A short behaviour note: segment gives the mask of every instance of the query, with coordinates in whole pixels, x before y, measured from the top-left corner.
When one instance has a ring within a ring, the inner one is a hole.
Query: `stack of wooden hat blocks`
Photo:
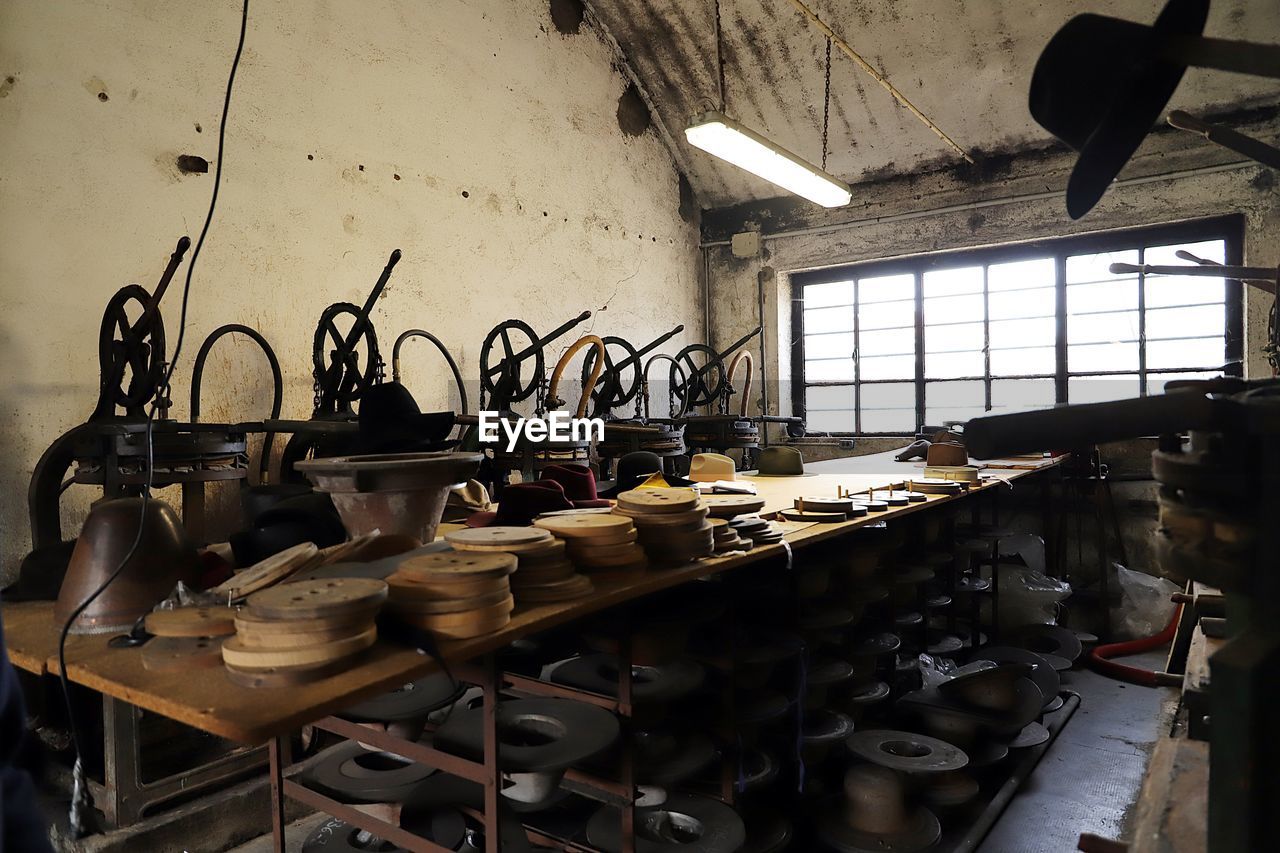
[[[589,579],[577,573],[574,563],[568,559],[565,542],[555,537],[547,530],[535,527],[516,527],[499,526],[455,531],[446,535],[446,541],[455,549],[470,555],[483,554],[508,558],[510,566],[510,590],[516,599],[525,603],[547,603],[577,599],[592,592],[593,587]]]
[[[441,551],[416,556],[404,561],[387,579],[390,589],[389,607],[400,620],[448,639],[468,639],[498,630],[509,622],[514,603],[509,577],[516,568],[516,557],[503,552]]]
[[[651,561],[656,565],[677,566],[714,553],[714,528],[708,519],[709,509],[696,491],[672,488],[641,488],[619,494],[614,510],[615,516],[631,520],[638,533],[638,541]]]
[[[568,559],[582,571],[629,571],[647,568],[648,562],[645,551],[638,542],[638,532],[630,518],[605,512],[585,512],[544,516],[535,521],[536,527],[549,535],[554,534],[563,539]]]
[[[329,578],[277,585],[251,595],[234,617],[235,636],[222,643],[221,654],[231,680],[244,686],[261,687],[299,684],[325,677],[350,666],[353,658],[374,644],[378,635],[374,620],[388,593],[388,585],[379,579]]]

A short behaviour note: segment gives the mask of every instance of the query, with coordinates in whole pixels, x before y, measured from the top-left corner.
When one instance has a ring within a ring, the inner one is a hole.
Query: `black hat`
[[[1186,65],[1167,57],[1165,51],[1172,37],[1201,35],[1208,16],[1209,0],[1169,0],[1153,26],[1087,13],[1071,19],[1048,43],[1036,64],[1029,96],[1030,113],[1040,125],[1080,153],[1067,187],[1067,209],[1073,220],[1082,217],[1096,204],[1150,131],[1181,81]]]
[[[663,473],[663,463],[661,458],[654,453],[647,451],[634,451],[626,454],[619,459],[616,467],[615,480],[598,483],[598,497],[612,499],[616,498],[618,494],[635,489],[655,474]],[[680,477],[664,474],[667,483],[672,486],[688,487],[693,485],[692,481]]]
[[[454,412],[422,413],[410,392],[400,382],[387,382],[374,386],[363,393],[359,414],[359,453],[366,454],[437,451],[453,446],[454,442],[446,440],[454,425],[455,417]]]

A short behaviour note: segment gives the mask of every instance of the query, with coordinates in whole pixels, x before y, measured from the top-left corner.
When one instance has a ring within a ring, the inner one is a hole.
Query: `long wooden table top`
[[[380,640],[351,670],[312,683],[286,688],[244,688],[232,683],[221,668],[171,673],[146,671],[137,649],[113,649],[107,645],[108,635],[70,636],[67,645],[68,677],[74,682],[205,731],[244,743],[259,743],[315,721],[363,699],[385,692],[438,669],[437,664],[417,651]],[[515,641],[614,606],[711,575],[783,556],[784,545],[761,546],[740,555],[708,558],[679,568],[627,573],[591,573],[596,593],[584,599],[551,604],[518,605],[507,627],[480,638],[440,643],[440,651],[446,662],[461,663],[505,647]],[[5,639],[12,657],[31,663],[43,656],[48,673],[60,673],[56,654],[57,634],[50,602],[4,605]],[[837,524],[781,523],[789,547],[795,549],[854,532],[862,527],[935,508],[1000,485],[994,479],[957,496],[929,496],[929,500]],[[850,475],[820,473],[816,476],[753,478],[772,511],[790,505],[793,497],[835,493],[836,484],[852,489],[862,481]],[[875,487],[884,488],[909,478],[910,463],[883,462]],[[1021,477],[1033,471],[1010,471],[1005,479]],[[818,463],[810,467],[819,470],[831,463]]]

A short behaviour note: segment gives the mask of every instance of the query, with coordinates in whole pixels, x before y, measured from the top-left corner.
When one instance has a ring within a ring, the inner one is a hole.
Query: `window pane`
[[[889,355],[914,355],[914,346],[915,338],[914,329],[903,330],[864,332],[859,334],[859,352],[862,357]]]
[[[988,269],[988,290],[992,293],[1003,291],[1040,287],[1053,287],[1055,276],[1053,258],[1044,258],[991,265]]]
[[[1221,371],[1208,371],[1204,372],[1194,372],[1159,374],[1149,374],[1147,381],[1148,395],[1152,395],[1164,393],[1166,383],[1181,380],[1203,380],[1216,378],[1222,375]]]
[[[984,316],[984,299],[981,293],[968,295],[927,298],[923,299],[924,313],[924,321],[926,325],[940,323],[981,322]]]
[[[1166,276],[1150,275],[1145,277],[1145,301],[1148,309],[1167,306],[1194,305],[1209,303],[1221,303],[1225,301],[1225,279],[1213,277]]]
[[[811,411],[806,414],[806,428],[809,433],[832,432],[841,432],[852,433],[856,431],[854,410],[850,409],[842,411],[835,410],[815,412]]]
[[[1050,345],[1054,344],[1056,331],[1056,321],[1052,316],[1038,319],[1029,319],[992,321],[989,325],[990,346],[992,350],[1001,349]]]
[[[913,300],[865,304],[860,304],[858,308],[858,323],[860,331],[895,328],[914,329],[915,319],[915,305]]]
[[[1006,319],[1030,317],[1056,317],[1056,295],[1053,287],[1028,290],[1007,292],[992,292],[988,298],[988,306],[989,316],[993,319]]]
[[[913,379],[915,375],[915,355],[907,355],[872,357],[861,357],[860,362],[860,376],[862,380],[909,379]]]
[[[1153,341],[1147,344],[1147,369],[1189,367],[1219,368],[1225,363],[1225,338]]]
[[[952,420],[967,420],[985,414],[985,389],[983,381],[960,381],[956,382],[931,382],[926,384],[925,393],[925,421],[929,424],[940,424]]]
[[[806,388],[805,403],[807,412],[811,413],[818,411],[853,410],[855,398],[854,388],[851,384],[844,386],[811,386]]]
[[[1147,247],[1144,254],[1145,263],[1152,265],[1186,265],[1194,262],[1181,259],[1176,256],[1177,251],[1184,250],[1201,259],[1215,262],[1220,264],[1225,263],[1226,243],[1222,240],[1213,240],[1194,243]]]
[[[992,413],[1006,413],[1014,411],[1047,408],[1054,405],[1056,393],[1054,379],[1018,379],[1014,380],[992,380]]]
[[[854,290],[852,281],[807,285],[803,287],[804,308],[808,309],[836,305],[848,305],[854,303]]]
[[[1171,338],[1215,335],[1223,332],[1225,328],[1225,306],[1220,304],[1207,306],[1158,309],[1148,310],[1146,314],[1146,336],[1149,341],[1165,338]]]
[[[806,310],[804,314],[804,330],[806,334],[833,332],[852,332],[854,328],[854,310],[851,306]]]
[[[926,353],[941,353],[955,351],[982,350],[984,343],[984,331],[982,322],[977,323],[937,326],[925,328],[925,341]],[[926,365],[926,377],[930,373]]]
[[[1100,402],[1131,398],[1139,396],[1139,382],[1136,374],[1104,377],[1073,377],[1068,380],[1068,401],[1073,404]]]
[[[1039,374],[1054,374],[1056,370],[1056,350],[1054,346],[1042,346],[1031,348],[992,350],[990,354],[991,372],[992,376],[1023,376]]]
[[[1068,344],[1087,343],[1104,343],[1137,341],[1139,336],[1139,311],[1104,313],[1068,318]]]
[[[1103,372],[1121,370],[1137,370],[1139,361],[1138,344],[1128,343],[1078,344],[1068,346],[1068,368],[1071,373],[1092,372]]]
[[[805,360],[804,377],[810,381],[851,381],[855,378],[854,373],[854,363],[852,357],[843,359],[821,360]]]
[[[862,428],[864,432],[885,432],[912,433],[916,430],[915,415],[915,386],[910,383],[891,383],[887,384],[869,384],[861,386],[861,402]]]
[[[925,376],[931,379],[939,379],[983,376],[985,371],[985,359],[982,350],[962,352],[936,353],[926,355]]]
[[[851,332],[846,333],[805,336],[805,358],[810,359],[844,358],[851,359],[855,346],[855,335]]]
[[[896,300],[914,300],[915,293],[914,286],[914,276],[910,274],[858,279],[858,302],[863,305],[872,303]]]
[[[983,275],[981,266],[929,271],[923,274],[923,294],[925,298],[938,297],[966,294],[981,294],[983,290]]]
[[[1135,249],[1124,251],[1072,256],[1066,259],[1065,280],[1067,284],[1110,281],[1130,276],[1130,274],[1113,274],[1108,271],[1111,263],[1122,263],[1137,264],[1139,260],[1139,252]]]
[[[1138,295],[1136,278],[1122,281],[1067,286],[1067,315],[1086,315],[1101,312],[1124,310],[1136,310],[1138,306]]]

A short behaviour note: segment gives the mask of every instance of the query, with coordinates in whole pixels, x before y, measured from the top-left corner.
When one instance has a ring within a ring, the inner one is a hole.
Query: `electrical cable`
[[[74,609],[61,629],[58,650],[60,683],[67,714],[75,756],[73,771],[73,787],[69,815],[70,830],[74,838],[83,838],[92,803],[86,782],[83,765],[84,750],[71,699],[65,656],[65,645],[71,627],[78,618],[108,587],[117,578],[132,559],[143,539],[147,508],[154,477],[154,424],[159,400],[167,396],[171,379],[183,345],[191,284],[195,267],[215,212],[223,170],[223,158],[227,120],[235,78],[243,51],[247,29],[249,0],[243,0],[238,42],[226,85],[218,138],[215,175],[210,204],[190,261],[185,279],[181,303],[179,331],[172,357],[147,414],[145,433],[147,471],[146,480],[141,490],[140,516],[137,533],[127,552],[118,565],[98,587]]]

